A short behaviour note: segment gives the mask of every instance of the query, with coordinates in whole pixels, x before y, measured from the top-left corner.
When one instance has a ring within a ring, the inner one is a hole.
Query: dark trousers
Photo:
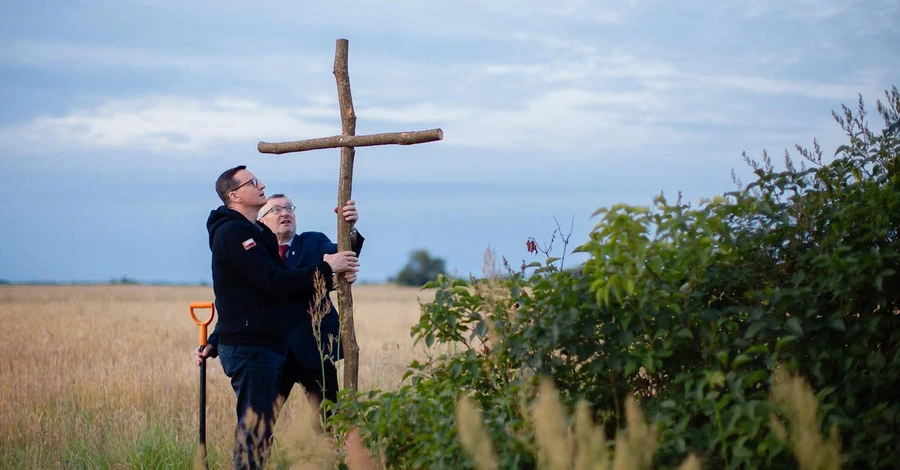
[[[263,469],[271,447],[275,415],[276,401],[278,397],[278,386],[285,358],[285,353],[267,347],[247,346],[232,346],[219,344],[218,352],[225,374],[229,377],[237,399],[236,411],[237,419],[233,456],[234,469]]]
[[[336,366],[329,360],[323,360],[320,367],[312,368],[306,367],[300,363],[293,353],[288,352],[285,363],[279,387],[279,396],[285,403],[295,383],[304,387],[308,401],[314,410],[318,410],[319,416],[315,423],[319,424],[319,419],[326,423],[331,414],[324,411],[322,406],[323,398],[333,403],[337,403],[338,383]],[[324,430],[321,426],[315,426],[318,431]]]

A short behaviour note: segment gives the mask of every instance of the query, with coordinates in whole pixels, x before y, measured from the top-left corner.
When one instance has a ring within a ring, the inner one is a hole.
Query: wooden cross
[[[338,207],[342,208],[351,196],[355,147],[395,144],[406,145],[437,141],[443,139],[443,132],[440,128],[421,131],[376,134],[359,136],[355,135],[356,117],[352,101],[348,69],[348,39],[337,39],[333,73],[336,79],[342,124],[342,135],[322,138],[280,143],[259,142],[258,151],[262,153],[280,154],[330,148],[341,148],[341,154],[338,196]],[[359,348],[356,338],[353,318],[351,286],[342,276],[338,276],[338,307],[342,318],[341,325],[342,343],[345,355],[344,388],[358,390],[358,368]],[[349,224],[343,219],[342,211],[338,210],[338,251],[349,251],[351,247]]]

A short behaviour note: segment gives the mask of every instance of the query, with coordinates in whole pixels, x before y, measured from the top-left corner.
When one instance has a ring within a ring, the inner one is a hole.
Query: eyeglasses
[[[260,182],[257,178],[254,177],[232,189],[230,192],[236,191],[242,187],[248,184],[252,185],[253,187],[258,189],[259,188]]]
[[[273,213],[276,215],[280,214],[282,211],[286,211],[288,213],[294,213],[295,209],[295,205],[291,205],[287,206],[273,206],[262,215],[262,218],[271,213]]]

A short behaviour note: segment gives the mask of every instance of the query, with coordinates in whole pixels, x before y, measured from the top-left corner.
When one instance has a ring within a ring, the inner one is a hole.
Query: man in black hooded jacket
[[[281,371],[285,360],[287,315],[297,315],[289,299],[311,296],[315,290],[314,281],[317,275],[323,277],[327,288],[332,288],[332,274],[358,271],[359,261],[353,252],[341,252],[326,256],[322,262],[302,270],[288,270],[281,264],[275,235],[265,226],[256,222],[257,213],[266,203],[265,186],[242,165],[222,172],[216,182],[216,192],[224,204],[210,213],[207,223],[212,260],[213,284],[218,321],[215,330],[218,336],[218,354],[225,373],[230,379],[237,398],[237,421],[233,459],[234,467],[241,469],[263,468],[270,448],[275,408]]]

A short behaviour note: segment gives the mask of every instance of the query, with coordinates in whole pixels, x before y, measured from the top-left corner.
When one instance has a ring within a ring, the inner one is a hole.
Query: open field
[[[198,371],[193,361],[198,329],[188,315],[188,302],[213,300],[211,287],[86,286],[1,286],[0,291],[0,437],[0,468],[185,468],[192,461],[197,437]],[[399,384],[406,365],[422,352],[414,350],[408,329],[418,320],[419,301],[430,301],[428,292],[392,286],[358,286],[354,288],[355,314],[360,351],[360,387],[391,389]],[[207,364],[207,426],[211,468],[230,466],[230,451],[234,420],[234,395],[217,359]],[[303,461],[297,468],[322,468],[330,457],[328,446],[318,446],[308,424],[309,407],[298,392],[288,401],[286,417],[278,423],[275,467],[284,467],[290,454],[300,455]]]

